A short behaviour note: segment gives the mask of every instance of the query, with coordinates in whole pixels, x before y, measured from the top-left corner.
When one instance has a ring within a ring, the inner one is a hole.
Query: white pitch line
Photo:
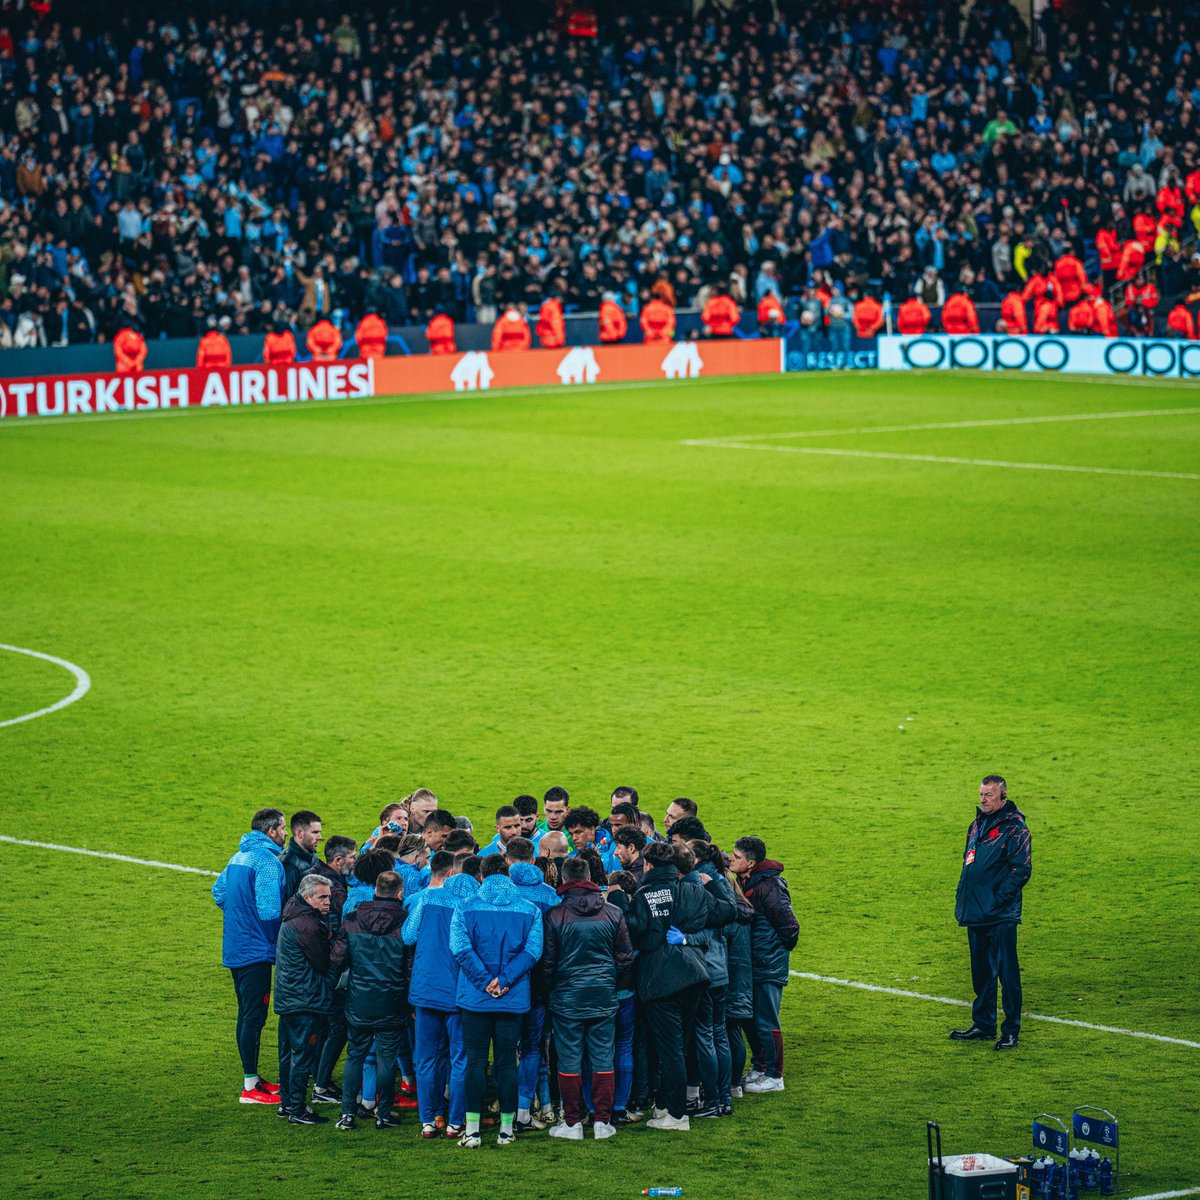
[[[22,839],[0,834],[0,842],[43,849],[77,854],[139,865],[213,877],[219,876],[219,872],[187,866],[143,859],[114,853],[104,852],[57,844]]]
[[[720,445],[777,439],[796,439],[867,434],[1003,427],[1073,422],[1200,414],[1200,407],[1179,407],[1163,409],[1108,411],[1088,413],[954,421],[799,431],[768,434],[732,435],[708,439],[685,440],[684,445]]]
[[[24,715],[0,721],[0,728],[25,722],[51,713],[70,705],[82,698],[90,690],[91,680],[87,672],[67,660],[35,650],[0,643],[0,650],[8,651],[44,660],[64,668],[73,674],[76,680],[76,687],[68,696],[52,705]]]
[[[1176,1198],[1186,1197],[1200,1195],[1200,1187],[1193,1187],[1180,1190],[1176,1190],[1134,1197],[1130,1200],[1176,1200]]]
[[[915,462],[1011,469],[1181,480],[1200,481],[1200,473],[1173,472],[1137,469],[1094,467],[1062,464],[1036,463],[948,456],[845,449],[841,448],[788,446],[742,443],[731,441],[709,441],[701,444],[709,448],[733,449]]]
[[[791,976],[811,981],[842,986],[869,992],[922,1000],[960,1007],[971,1008],[971,1002],[960,999],[944,997],[896,988],[790,970]],[[1040,1021],[1182,1046],[1200,1050],[1200,1042],[1146,1032],[1039,1014],[1025,1013],[1023,1019]]]

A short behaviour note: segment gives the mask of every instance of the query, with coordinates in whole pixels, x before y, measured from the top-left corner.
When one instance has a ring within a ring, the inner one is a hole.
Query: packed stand
[[[46,3],[3,13],[0,38],[0,342],[20,346],[112,340],[125,327],[148,338],[289,331],[298,339],[324,318],[349,333],[368,311],[394,326],[444,318],[492,323],[510,306],[531,314],[552,297],[570,311],[619,310],[632,333],[649,303],[703,309],[721,295],[775,332],[794,319],[801,337],[826,336],[838,347],[886,300],[909,327],[969,329],[981,306],[1006,304],[1003,330],[1147,333],[1169,313],[1172,332],[1192,336],[1191,298],[1200,288],[1191,252],[1200,218],[1200,169],[1195,130],[1200,81],[1195,5],[1065,4],[1049,8],[1033,38],[1012,3],[980,1],[964,18],[957,3],[847,5],[816,0],[791,21],[642,14],[605,21],[596,40],[555,31],[544,13],[427,15],[352,4],[329,12],[300,2],[269,23],[245,13],[164,2],[147,15],[136,4],[113,24],[72,25]]]
[[[689,797],[668,804],[661,834],[631,786],[613,790],[605,817],[553,786],[542,801],[526,794],[495,810],[495,835],[481,848],[467,818],[446,811],[427,788],[385,807],[365,840],[325,835],[317,813],[260,809],[211,892],[223,915],[223,965],[230,971],[237,999],[236,1041],[242,1069],[240,1103],[270,1107],[291,1125],[328,1124],[321,1107],[337,1108],[336,1131],[350,1133],[364,1120],[385,1131],[402,1125],[405,1108],[418,1135],[477,1150],[490,1127],[501,1147],[541,1130],[563,1140],[606,1139],[641,1121],[655,1131],[688,1132],[693,1120],[729,1118],[743,1095],[784,1091],[780,1006],[799,929],[782,869],[756,835],[738,838],[728,856],[717,847]],[[272,1000],[278,1019],[278,1083],[260,1074],[259,1045]]]

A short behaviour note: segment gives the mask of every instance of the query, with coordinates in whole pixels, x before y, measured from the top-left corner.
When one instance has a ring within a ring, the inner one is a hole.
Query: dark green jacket
[[[409,985],[411,970],[411,951],[404,943],[401,931],[407,912],[401,899],[375,899],[363,902],[346,916],[334,942],[331,959],[334,972],[349,967],[345,1014],[348,1024],[369,1028],[395,1028],[405,1023],[409,1009]]]

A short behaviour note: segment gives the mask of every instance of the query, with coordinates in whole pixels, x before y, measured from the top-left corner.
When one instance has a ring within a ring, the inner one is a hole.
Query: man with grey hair
[[[240,1104],[279,1104],[279,1087],[262,1079],[258,1072],[260,1042],[267,1015],[285,887],[285,871],[279,859],[287,836],[284,813],[276,808],[262,808],[253,815],[250,831],[241,837],[239,848],[211,888],[214,901],[223,914],[222,965],[230,970],[237,998],[236,1040],[243,1067],[243,1083]]]
[[[1017,948],[1017,926],[1021,921],[1023,888],[1031,876],[1031,836],[1023,814],[1008,797],[1005,779],[992,773],[981,780],[977,813],[968,830],[956,900],[955,920],[967,929],[973,987],[972,1026],[949,1033],[952,1040],[991,1040],[996,1034],[997,982],[1002,990],[1004,1018],[995,1050],[1007,1050],[1017,1047],[1021,1022],[1022,994]]]
[[[307,1102],[309,1080],[315,1071],[318,1048],[324,1036],[328,1014],[332,1004],[332,985],[330,979],[330,933],[327,921],[331,896],[330,882],[320,875],[309,873],[301,879],[297,892],[284,907],[276,951],[276,970],[274,1009],[279,1017],[278,1036],[280,1067],[280,1114],[299,1126],[327,1123],[328,1119],[312,1111]]]

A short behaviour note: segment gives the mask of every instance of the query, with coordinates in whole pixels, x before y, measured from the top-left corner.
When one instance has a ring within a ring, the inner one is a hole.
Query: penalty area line
[[[217,877],[220,872],[182,865],[150,860],[119,854],[38,841],[22,839],[0,834],[0,842],[29,847],[76,854],[138,865],[212,877]]]
[[[1064,464],[1037,463],[937,455],[889,452],[825,447],[789,446],[714,440],[701,443],[688,443],[718,449],[748,450],[841,457],[1010,469],[1130,477],[1200,481],[1200,473],[1173,472],[1142,469],[1096,467]]]
[[[790,970],[789,974],[794,977],[810,981],[841,986],[869,992],[921,1000],[959,1007],[971,1008],[971,1002],[955,998],[944,997],[902,989]],[[1039,1014],[1025,1013],[1022,1019],[1038,1021],[1187,1047],[1200,1050],[1200,1042],[1146,1032]]]

